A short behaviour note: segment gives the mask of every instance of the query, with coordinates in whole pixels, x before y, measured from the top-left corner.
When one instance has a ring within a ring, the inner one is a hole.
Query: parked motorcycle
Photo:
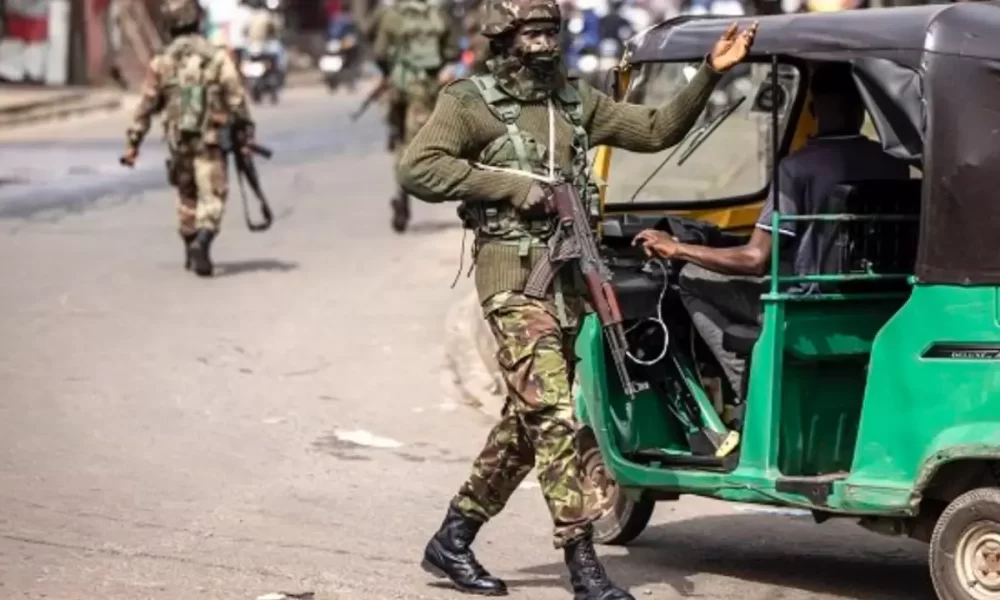
[[[253,103],[260,103],[265,95],[269,97],[272,104],[277,104],[279,100],[279,94],[284,82],[284,78],[279,62],[279,54],[265,44],[255,44],[248,47],[240,66],[246,88]]]

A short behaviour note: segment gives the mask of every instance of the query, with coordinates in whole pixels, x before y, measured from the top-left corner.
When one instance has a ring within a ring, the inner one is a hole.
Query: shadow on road
[[[817,525],[808,518],[796,519],[759,515],[725,515],[691,519],[652,527],[628,547],[628,556],[604,555],[603,559],[612,579],[628,587],[650,584],[666,584],[683,598],[716,594],[716,586],[730,586],[740,593],[752,593],[737,583],[710,583],[711,591],[693,578],[701,574],[726,577],[745,582],[783,587],[802,592],[804,598],[814,594],[827,594],[861,600],[931,600],[935,598],[926,564],[926,546],[908,539],[885,537],[867,532],[848,522]],[[541,575],[566,575],[565,565],[560,563],[527,568],[523,572]],[[551,587],[553,583],[543,580],[523,582],[524,587]]]
[[[273,259],[256,259],[252,260],[216,263],[215,277],[222,277],[254,272],[288,272],[298,268],[299,264],[295,262],[289,262]]]

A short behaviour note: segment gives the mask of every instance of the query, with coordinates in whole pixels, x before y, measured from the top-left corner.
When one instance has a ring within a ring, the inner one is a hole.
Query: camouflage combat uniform
[[[165,10],[169,18],[173,14],[175,30],[180,32],[163,51],[153,58],[142,86],[140,100],[127,131],[127,151],[137,152],[150,127],[153,115],[164,112],[163,127],[170,154],[168,165],[168,181],[178,192],[177,207],[179,230],[187,250],[185,266],[201,275],[210,275],[212,270],[207,248],[219,231],[228,193],[228,183],[226,157],[220,145],[220,128],[235,120],[245,123],[244,133],[252,139],[253,129],[240,76],[228,52],[215,46],[194,30],[189,31],[191,18],[200,20],[200,10],[194,0],[167,0]]]
[[[384,93],[378,100],[384,111],[384,119],[389,131],[388,149],[393,152],[401,141],[402,137],[403,119],[405,115],[405,106],[400,106],[391,93]],[[385,16],[393,6],[393,2],[383,2],[372,11],[362,23],[361,32],[369,45],[373,48],[383,24]],[[387,60],[375,62],[382,72],[382,77],[388,77],[389,66]]]
[[[397,164],[409,143],[429,118],[441,86],[438,75],[451,63],[457,60],[459,52],[458,40],[441,10],[428,4],[425,0],[404,0],[397,3],[382,17],[374,47],[375,61],[388,66],[390,106],[403,111],[401,139],[394,149]],[[398,231],[404,231],[409,218],[409,203],[407,194],[400,189],[393,201],[393,227]]]
[[[606,581],[582,592],[570,549],[592,554],[591,523],[600,513],[582,480],[579,458],[581,436],[571,397],[576,329],[585,307],[579,275],[563,268],[547,298],[530,298],[523,290],[532,267],[544,255],[546,241],[554,231],[553,216],[530,216],[521,209],[537,181],[515,170],[545,177],[551,148],[558,178],[574,182],[583,198],[595,201],[595,188],[588,183],[586,152],[599,144],[640,152],[658,152],[678,143],[694,124],[720,76],[705,65],[674,99],[658,108],[619,103],[583,82],[566,79],[562,66],[551,78],[536,78],[509,53],[489,59],[488,75],[459,80],[443,89],[430,120],[414,139],[399,165],[400,182],[408,192],[429,202],[459,201],[466,227],[475,229],[474,255],[477,290],[486,319],[499,345],[497,359],[508,391],[502,417],[490,433],[469,477],[451,503],[448,517],[424,554],[432,572],[444,571],[434,543],[441,545],[449,526],[466,532],[452,554],[464,556],[479,584],[496,586],[467,549],[481,524],[498,514],[533,466],[554,523],[554,545],[565,548],[578,598],[632,598]],[[487,8],[483,34],[496,38],[511,30],[510,22],[560,21],[558,6],[545,0],[495,0]],[[554,140],[549,139],[549,126],[554,126]],[[558,53],[557,40],[548,52]]]

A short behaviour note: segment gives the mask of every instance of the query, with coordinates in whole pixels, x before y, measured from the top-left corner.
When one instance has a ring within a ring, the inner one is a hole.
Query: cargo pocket
[[[569,398],[569,370],[563,350],[562,334],[556,317],[539,304],[528,303],[512,306],[501,306],[487,313],[486,317],[498,346],[496,359],[508,388],[509,396],[520,412],[534,412],[544,408],[567,403]]]

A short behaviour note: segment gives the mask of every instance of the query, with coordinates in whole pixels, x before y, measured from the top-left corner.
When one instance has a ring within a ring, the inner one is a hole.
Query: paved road
[[[265,235],[245,232],[235,203],[215,253],[222,276],[205,282],[180,269],[181,248],[173,229],[173,197],[161,186],[160,153],[150,146],[138,171],[124,175],[116,166],[121,117],[5,135],[0,171],[30,179],[30,184],[0,186],[0,255],[5,258],[0,288],[0,440],[0,597],[66,599],[250,599],[269,592],[315,590],[319,599],[447,599],[459,596],[430,582],[416,565],[418,555],[488,430],[489,419],[461,405],[444,364],[443,329],[449,306],[470,291],[467,279],[451,290],[462,240],[450,206],[419,205],[412,234],[399,237],[388,231],[389,161],[373,114],[352,130],[346,123],[349,100],[334,100],[318,89],[289,92],[285,106],[260,111],[261,137],[281,154],[265,171],[279,220]],[[610,571],[640,597],[766,600],[931,598],[922,546],[863,532],[847,522],[814,526],[808,520],[745,511],[715,502],[688,499],[660,507],[652,525],[631,549],[603,549]],[[561,556],[550,548],[546,509],[530,479],[501,518],[486,528],[478,545],[482,560],[512,585],[514,599],[551,600],[569,598]]]

